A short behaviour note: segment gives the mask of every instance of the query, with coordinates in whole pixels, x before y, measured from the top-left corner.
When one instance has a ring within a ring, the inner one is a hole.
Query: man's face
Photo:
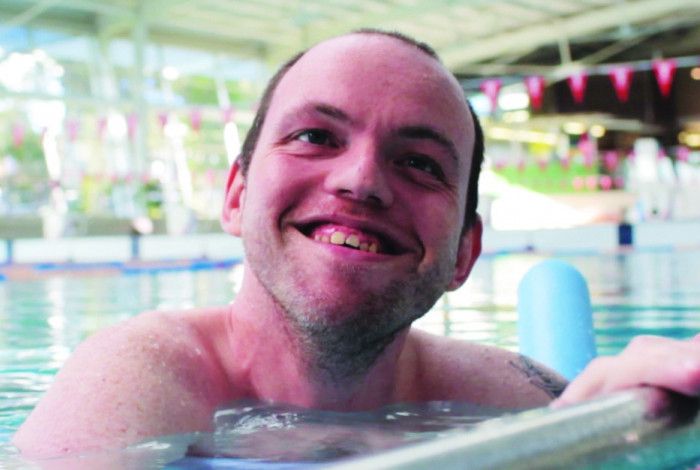
[[[241,232],[246,250],[246,262],[256,279],[297,321],[330,324],[359,321],[386,322],[386,328],[395,328],[422,315],[446,289],[456,287],[464,280],[478,252],[478,241],[461,235],[474,134],[472,121],[457,83],[437,62],[426,54],[395,39],[382,36],[354,34],[330,40],[310,50],[289,70],[276,89],[245,180],[239,175],[241,193],[236,199],[241,224],[232,232]]]

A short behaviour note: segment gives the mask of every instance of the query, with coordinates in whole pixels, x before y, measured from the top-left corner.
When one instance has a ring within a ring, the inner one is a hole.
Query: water
[[[454,402],[434,402],[412,405],[392,405],[374,411],[347,413],[304,409],[288,406],[262,404],[258,402],[237,402],[231,407],[217,412],[214,419],[216,432],[203,434],[189,447],[188,456],[229,457],[277,462],[326,462],[341,458],[362,455],[432,438],[456,429],[468,429],[487,418],[501,415],[507,411]]]
[[[54,375],[76,345],[88,335],[104,327],[149,309],[175,309],[228,303],[234,295],[240,274],[238,268],[203,270],[174,270],[116,275],[110,270],[101,273],[55,272],[29,273],[27,279],[0,282],[0,447],[0,454],[13,451],[6,443],[50,384]],[[696,275],[700,260],[700,250],[632,252],[627,254],[573,255],[562,258],[578,267],[588,280],[592,298],[598,354],[612,354],[620,350],[632,336],[639,334],[658,334],[683,339],[700,332],[700,278]],[[423,318],[416,325],[431,332],[500,346],[513,350],[517,349],[516,314],[516,285],[527,269],[543,258],[530,253],[485,257],[478,262],[471,278],[463,288],[447,295]],[[146,445],[131,451],[134,456],[147,449]]]

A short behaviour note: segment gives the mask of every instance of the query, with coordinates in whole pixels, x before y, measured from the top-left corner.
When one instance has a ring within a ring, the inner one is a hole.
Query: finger
[[[691,396],[698,396],[700,392],[700,340],[682,341],[650,336],[641,336],[634,339],[620,355],[612,357],[603,357],[595,360],[574,380],[557,401],[553,402],[553,406],[557,407],[591,398],[594,396],[628,388],[650,385],[667,389]]]
[[[651,336],[642,336],[634,339],[618,358],[619,363],[613,364],[617,371],[610,371],[613,376],[607,383],[610,387],[619,388],[641,385],[651,385],[668,389],[687,395],[696,396],[700,393],[700,341],[675,340],[667,338]]]
[[[586,368],[568,385],[560,397],[551,403],[550,407],[557,408],[585,400],[599,394],[604,385],[606,374],[609,369],[608,363],[613,358],[605,357],[599,357],[590,362]]]

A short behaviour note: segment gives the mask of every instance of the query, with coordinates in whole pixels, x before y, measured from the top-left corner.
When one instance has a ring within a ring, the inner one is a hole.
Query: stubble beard
[[[280,308],[284,322],[305,366],[313,379],[323,384],[345,387],[362,379],[381,354],[397,335],[429,310],[444,292],[452,277],[454,267],[455,247],[444,251],[432,265],[410,276],[393,280],[380,291],[358,292],[356,299],[351,305],[339,302],[326,292],[311,291],[305,288],[306,282],[302,269],[296,269],[296,262],[303,262],[303,257],[297,256],[294,263],[282,256],[275,256],[258,241],[248,242],[244,241],[248,263],[257,279]],[[348,266],[338,267],[348,279],[348,285],[354,285],[351,280],[362,277],[361,270]]]

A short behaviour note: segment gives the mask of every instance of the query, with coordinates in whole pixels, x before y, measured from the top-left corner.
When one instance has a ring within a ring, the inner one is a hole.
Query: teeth
[[[360,243],[358,235],[352,234],[346,238],[344,242],[348,245],[352,247],[356,248],[360,247]]]
[[[345,245],[360,250],[360,251],[376,253],[378,252],[378,244],[373,242],[372,243],[362,242],[357,234],[353,234],[347,235],[341,231],[336,231],[329,235],[325,234],[315,234],[314,239],[315,241],[337,245]]]
[[[332,234],[330,238],[330,242],[331,244],[340,245],[344,244],[346,242],[346,238],[345,234],[339,231],[337,231]]]

